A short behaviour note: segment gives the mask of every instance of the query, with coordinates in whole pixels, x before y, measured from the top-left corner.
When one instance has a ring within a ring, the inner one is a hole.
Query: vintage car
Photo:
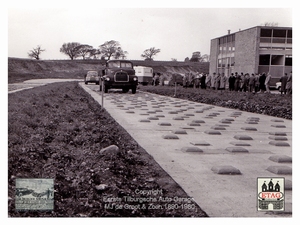
[[[276,82],[276,88],[280,93],[281,89],[281,82]]]
[[[135,74],[135,70],[133,69],[133,65],[131,61],[125,60],[110,60],[106,62],[106,66],[104,70],[102,70],[102,75],[100,81],[100,91],[102,91],[102,87],[103,85],[104,92],[107,93],[109,89],[121,89],[125,93],[129,91],[130,88],[132,90],[132,94],[135,94],[136,92],[137,87],[138,83],[138,78]]]
[[[17,188],[16,191],[16,196],[22,197],[20,196],[28,195],[34,192],[32,191],[34,190],[32,190],[25,188]]]
[[[84,80],[85,84],[91,83],[95,83],[97,86],[99,83],[100,78],[97,71],[88,71],[86,75]]]

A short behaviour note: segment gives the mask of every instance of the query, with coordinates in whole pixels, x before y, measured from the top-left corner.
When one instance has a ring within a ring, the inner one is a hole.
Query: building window
[[[275,43],[285,43],[286,39],[284,38],[273,38],[272,42]]]
[[[260,37],[271,37],[272,35],[272,29],[261,29],[261,32]]]
[[[285,66],[292,66],[292,55],[286,55],[285,58]]]
[[[274,29],[273,32],[273,37],[278,37],[285,38],[286,36],[286,30],[276,29]]]
[[[288,38],[292,38],[292,30],[288,30],[287,32],[287,36]]]
[[[283,65],[284,63],[284,56],[282,55],[272,55],[271,60],[271,65]]]
[[[218,59],[218,67],[221,67],[222,61],[222,59]]]
[[[271,38],[269,37],[261,37],[260,40],[261,43],[271,43]]]
[[[234,66],[235,62],[235,58],[233,57],[231,57],[230,60],[230,66]]]
[[[269,54],[267,55],[260,55],[259,58],[259,65],[270,65],[270,55]]]

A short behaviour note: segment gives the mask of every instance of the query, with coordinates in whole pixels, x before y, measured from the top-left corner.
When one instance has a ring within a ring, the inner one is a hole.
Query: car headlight
[[[110,81],[110,78],[108,77],[104,79],[107,81]]]
[[[137,78],[135,77],[132,79],[135,81],[137,81]]]

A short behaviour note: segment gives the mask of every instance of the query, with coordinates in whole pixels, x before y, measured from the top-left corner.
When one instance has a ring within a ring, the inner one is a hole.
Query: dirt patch
[[[112,119],[106,111],[102,111],[100,106],[74,82],[51,84],[20,92],[9,94],[8,99],[8,213],[10,217],[156,217],[199,217],[208,216],[201,209],[183,190],[124,129]],[[54,211],[15,211],[15,184],[16,178],[51,178],[55,180]],[[100,150],[112,145],[117,146],[119,150],[112,155],[101,154]],[[118,203],[122,208],[108,202],[109,197],[121,199]]]

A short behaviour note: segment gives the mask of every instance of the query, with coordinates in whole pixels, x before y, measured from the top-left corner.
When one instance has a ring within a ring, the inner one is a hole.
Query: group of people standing
[[[256,92],[260,93],[262,92],[266,93],[270,93],[270,87],[271,77],[272,77],[270,73],[266,73],[256,74],[252,73],[251,75],[248,73],[245,74],[241,73],[240,74],[236,72],[235,74],[232,72],[228,78],[223,74],[218,74],[214,73],[206,76],[206,82],[205,80],[206,88],[217,90],[225,90],[228,81],[229,87],[229,91],[250,92],[256,93]],[[292,71],[288,76],[285,72],[284,76],[280,78],[281,86],[281,93],[287,94],[285,93],[292,94]]]
[[[288,73],[286,73],[280,78],[281,86],[280,90],[281,94],[292,94],[292,73],[291,71],[289,75],[286,74]]]

